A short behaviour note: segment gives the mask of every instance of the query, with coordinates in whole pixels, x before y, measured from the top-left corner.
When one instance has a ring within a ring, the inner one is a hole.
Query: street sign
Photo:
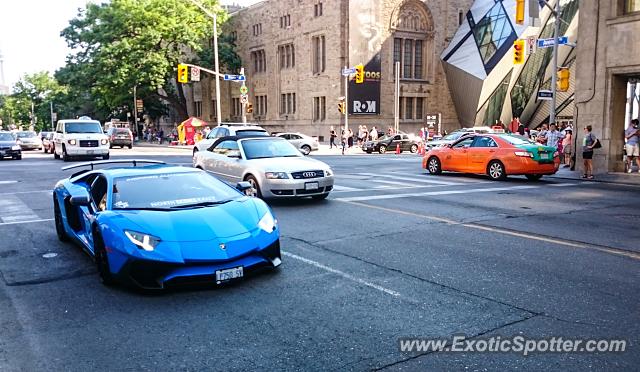
[[[242,96],[241,94],[240,100],[241,104],[247,104],[248,102],[248,95],[244,94]]]
[[[192,66],[191,71],[191,80],[194,81],[200,81],[200,69],[201,68]]]
[[[57,114],[58,113],[54,112],[52,114],[52,119],[53,121],[57,121]]]
[[[534,53],[535,53],[535,49],[537,42],[537,38],[534,36],[530,36],[526,38],[527,54],[530,55]]]
[[[235,75],[225,74],[223,78],[226,81],[244,81],[246,80],[246,76],[242,75]]]
[[[553,96],[553,92],[550,90],[539,90],[537,95],[537,99],[540,100],[552,100]]]
[[[554,38],[549,38],[545,39],[538,39],[538,47],[541,48],[553,47],[555,43],[555,42]],[[568,37],[564,36],[558,38],[558,45],[564,45],[568,43]]]
[[[356,69],[354,68],[344,68],[346,69],[342,69],[342,75],[344,76],[348,76],[356,73]]]
[[[242,95],[246,95],[248,93],[248,89],[246,85],[242,85],[240,88],[240,92]]]

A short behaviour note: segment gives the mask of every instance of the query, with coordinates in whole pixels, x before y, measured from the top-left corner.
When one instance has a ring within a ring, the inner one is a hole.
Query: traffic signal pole
[[[555,20],[553,53],[552,70],[552,79],[551,83],[552,87],[552,96],[550,114],[550,123],[555,123],[556,119],[557,90],[558,57],[558,48],[560,27],[560,0],[556,0],[555,9]]]
[[[349,75],[345,75],[345,91],[344,89],[345,95],[345,108],[344,112],[345,120],[345,124],[344,128],[346,134],[348,130],[348,113],[349,109],[348,104],[349,101],[348,96],[348,91]],[[347,67],[347,66],[343,67],[346,71]]]

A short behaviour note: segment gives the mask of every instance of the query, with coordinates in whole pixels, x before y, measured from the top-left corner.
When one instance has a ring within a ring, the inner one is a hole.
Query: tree
[[[168,102],[182,118],[187,116],[186,101],[181,84],[177,83],[176,68],[178,63],[193,59],[203,48],[212,35],[212,20],[187,0],[114,0],[100,5],[89,3],[61,34],[75,53],[67,57],[67,65],[59,75],[66,83],[89,91],[99,112],[110,112],[115,108],[131,103],[133,85],[137,86],[139,95],[151,107],[159,107],[153,99]],[[217,12],[219,27],[227,20],[226,12],[219,7],[217,0],[208,0],[202,5]]]

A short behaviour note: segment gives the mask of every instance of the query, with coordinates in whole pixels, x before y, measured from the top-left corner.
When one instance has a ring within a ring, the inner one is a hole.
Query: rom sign
[[[366,100],[368,101],[362,101],[354,100],[353,103],[353,114],[373,114],[377,113],[376,109],[377,103],[376,101]]]

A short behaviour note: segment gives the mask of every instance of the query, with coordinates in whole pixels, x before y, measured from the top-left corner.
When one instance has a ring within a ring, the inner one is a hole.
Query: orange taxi
[[[531,180],[538,180],[544,175],[556,174],[560,164],[559,155],[555,147],[541,145],[522,136],[507,134],[469,134],[448,145],[434,148],[425,153],[421,166],[432,174],[439,174],[443,171],[448,171],[479,174],[485,174],[494,180],[503,180],[509,175],[524,175]]]

